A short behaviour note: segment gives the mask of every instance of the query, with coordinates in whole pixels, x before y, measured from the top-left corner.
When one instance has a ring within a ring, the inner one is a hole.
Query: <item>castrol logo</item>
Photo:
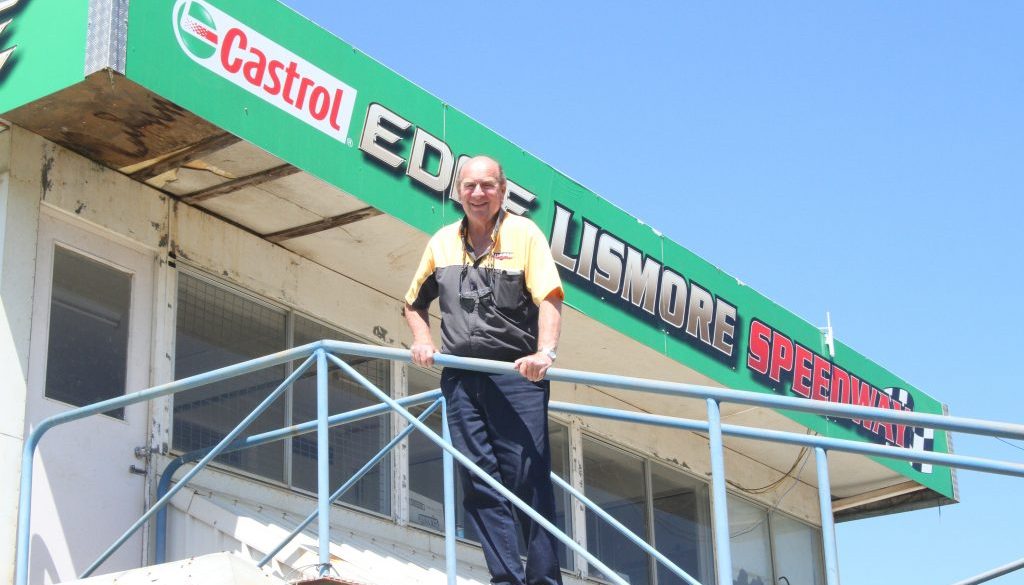
[[[200,0],[177,0],[173,10],[173,30],[180,47],[196,63],[337,140],[350,145],[348,134],[357,93],[355,89],[322,70],[208,3]]]

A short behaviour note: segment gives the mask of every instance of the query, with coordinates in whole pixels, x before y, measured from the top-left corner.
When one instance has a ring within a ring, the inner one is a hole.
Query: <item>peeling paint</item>
[[[172,242],[171,245],[172,252],[172,256],[176,258],[180,257],[180,258],[185,260],[189,260],[190,258],[176,243]]]
[[[41,169],[41,184],[44,197],[51,190],[53,185],[50,176],[55,161],[50,149],[44,149],[43,162]]]

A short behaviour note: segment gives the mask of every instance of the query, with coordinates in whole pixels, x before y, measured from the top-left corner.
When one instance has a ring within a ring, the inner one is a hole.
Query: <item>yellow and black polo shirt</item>
[[[501,211],[491,249],[475,258],[465,240],[466,219],[440,229],[430,240],[404,301],[416,309],[427,309],[435,298],[439,299],[441,314],[442,352],[450,355],[508,361],[537,352],[538,305],[554,291],[561,298],[565,297],[547,239],[531,220]]]

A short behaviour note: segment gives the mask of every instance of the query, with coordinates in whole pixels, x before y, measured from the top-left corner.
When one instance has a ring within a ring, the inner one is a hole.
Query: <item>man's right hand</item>
[[[437,351],[432,342],[417,342],[412,345],[411,350],[412,360],[414,364],[423,367],[430,367],[434,364],[433,356]]]

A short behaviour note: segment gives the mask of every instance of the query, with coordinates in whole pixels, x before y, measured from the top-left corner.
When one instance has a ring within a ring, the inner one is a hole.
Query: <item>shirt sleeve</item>
[[[527,258],[525,269],[525,284],[533,299],[534,303],[538,305],[552,293],[556,293],[559,299],[564,300],[564,290],[550,250],[550,245],[538,227],[530,222],[532,227],[528,241]]]
[[[438,287],[435,275],[435,259],[433,251],[433,240],[430,241],[424,252],[411,284],[405,296],[405,303],[417,309],[426,309],[438,295]]]

